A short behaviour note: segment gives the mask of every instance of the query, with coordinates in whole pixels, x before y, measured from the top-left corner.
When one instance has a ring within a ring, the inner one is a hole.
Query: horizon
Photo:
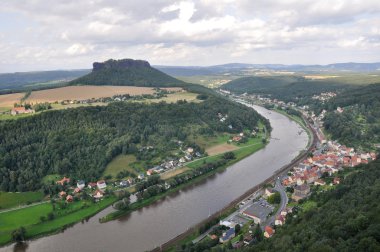
[[[257,64],[253,63],[235,62],[225,63],[214,65],[203,65],[205,66],[199,65],[161,65],[149,64],[153,67],[170,67],[177,68],[175,67],[182,68],[180,67],[186,68],[195,67],[204,68],[221,66],[233,64],[259,65],[273,65],[294,66],[324,66],[340,64],[380,64],[380,60],[379,62],[340,62],[324,64],[296,64],[298,63],[292,64],[270,63]],[[0,69],[0,74],[6,74],[27,73],[39,72],[62,71],[72,71],[91,70],[93,62],[89,68],[67,68],[43,70],[18,71],[10,72],[1,72],[1,70]],[[145,59],[135,59],[138,60],[143,60]],[[147,61],[150,63],[149,60],[145,60]],[[116,59],[114,60],[118,60],[120,59]]]
[[[152,65],[183,66],[206,66],[219,65],[223,62],[239,62],[251,64],[324,65],[334,62],[380,62],[380,2],[371,0],[361,1],[350,0],[346,1],[309,0],[301,3],[292,0],[286,1],[251,1],[242,0],[233,3],[229,0],[217,1],[153,1],[149,0],[140,2],[96,1],[55,1],[53,9],[46,0],[30,1],[0,1],[0,56],[0,72],[16,72],[39,71],[62,69],[86,69],[95,61],[104,61],[110,58],[139,58],[148,60]]]

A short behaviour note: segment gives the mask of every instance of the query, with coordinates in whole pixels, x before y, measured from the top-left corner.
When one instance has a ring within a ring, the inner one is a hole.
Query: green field
[[[0,210],[15,207],[26,204],[35,202],[40,201],[42,200],[44,196],[42,192],[23,192],[19,193],[5,192],[0,192]]]
[[[26,237],[31,238],[40,235],[57,231],[67,226],[78,222],[93,215],[115,202],[116,198],[114,197],[110,197],[104,199],[98,203],[94,203],[81,201],[69,204],[66,209],[61,209],[57,208],[53,212],[53,208],[50,203],[46,203],[22,209],[4,213],[0,213],[0,246],[10,242],[11,242],[11,232],[16,229],[22,226],[26,228]],[[40,217],[45,216],[52,211],[56,216],[55,220],[41,222]]]
[[[136,157],[133,155],[120,155],[116,157],[107,165],[107,166],[104,172],[104,176],[110,175],[115,178],[117,174],[122,171],[125,170],[135,174],[137,174],[136,168],[131,166],[136,162]]]

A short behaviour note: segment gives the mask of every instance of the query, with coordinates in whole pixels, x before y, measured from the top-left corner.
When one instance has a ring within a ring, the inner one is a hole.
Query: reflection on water
[[[233,165],[224,171],[216,174],[207,179],[167,196],[166,198],[149,206],[124,216],[118,220],[100,224],[98,219],[114,209],[108,208],[97,214],[87,222],[77,224],[62,233],[30,241],[24,250],[31,251],[124,251],[133,252],[149,250],[162,244],[183,232],[193,225],[201,221],[222,208],[248,190],[272,175],[277,170],[291,161],[302,150],[306,147],[308,140],[307,134],[300,131],[301,127],[286,117],[275,112],[269,114],[266,109],[255,106],[258,112],[269,119],[273,128],[272,135],[273,140],[263,149]],[[13,245],[0,249],[0,251],[13,251],[21,245]]]

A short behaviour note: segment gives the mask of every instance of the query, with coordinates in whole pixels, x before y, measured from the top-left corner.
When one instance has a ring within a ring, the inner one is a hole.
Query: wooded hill
[[[271,97],[279,99],[286,102],[301,100],[323,92],[336,91],[341,91],[351,87],[332,80],[312,80],[297,76],[251,76],[235,79],[221,86],[221,88],[239,94],[247,93],[250,94],[259,94],[270,95]]]
[[[69,82],[69,85],[107,85],[130,86],[162,87],[181,87],[186,86],[186,83],[170,76],[150,66],[150,65],[147,61],[127,59],[117,60],[111,59],[102,63],[94,62],[92,72],[84,76]]]
[[[173,149],[174,140],[187,141],[189,134],[211,135],[217,132],[240,132],[244,129],[253,129],[261,119],[270,130],[269,122],[253,110],[244,106],[210,95],[206,100],[200,103],[189,103],[182,101],[172,104],[160,103],[156,104],[118,103],[112,103],[108,106],[86,107],[55,111],[50,111],[25,118],[0,122],[0,191],[23,191],[36,190],[42,187],[41,179],[48,174],[57,174],[68,175],[75,179],[95,180],[101,176],[107,164],[117,155],[121,153],[136,153],[139,147],[150,145],[163,152]],[[218,113],[228,114],[228,119],[224,122],[219,122]],[[229,129],[229,125],[233,125],[233,129]]]
[[[243,251],[290,251],[295,252],[308,251],[315,252],[319,251],[323,252],[336,251],[350,251],[354,252],[361,251],[380,251],[380,204],[379,200],[380,190],[380,159],[367,165],[361,165],[350,170],[354,171],[349,175],[334,189],[323,192],[313,194],[310,200],[316,202],[317,207],[311,209],[307,211],[298,213],[296,219],[288,216],[285,225],[276,229],[276,232],[272,238],[266,239],[258,244]]]
[[[331,134],[332,138],[337,140],[343,144],[356,147],[373,148],[373,143],[380,143],[380,84],[374,84],[342,92],[325,104],[321,105],[320,109],[326,109],[328,112],[325,117],[324,124],[326,131]],[[336,107],[340,107],[344,108],[343,113],[336,113]]]

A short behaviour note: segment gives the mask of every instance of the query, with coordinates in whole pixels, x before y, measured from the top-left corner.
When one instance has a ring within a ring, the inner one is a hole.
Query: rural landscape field
[[[380,252],[380,0],[272,0],[268,1],[226,0],[137,1],[1,0],[0,9],[0,252],[236,252],[341,252]]]

